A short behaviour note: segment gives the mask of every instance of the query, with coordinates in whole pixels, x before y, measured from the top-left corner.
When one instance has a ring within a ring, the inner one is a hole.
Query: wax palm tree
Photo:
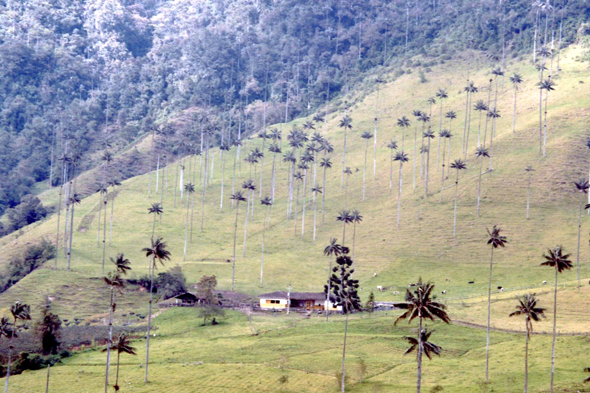
[[[526,216],[527,220],[529,219],[529,215],[530,197],[530,193],[531,177],[531,173],[535,170],[531,167],[533,166],[527,166],[525,169],[525,170],[528,174],[527,191],[527,207]]]
[[[344,245],[345,241],[346,225],[347,225],[353,222],[352,219],[351,212],[348,210],[344,210],[340,211],[336,219],[337,221],[342,222],[343,226],[343,240],[342,245]]]
[[[294,179],[294,167],[296,163],[296,158],[295,153],[292,149],[292,151],[287,151],[283,156],[283,162],[288,163],[289,165],[289,174],[288,178],[289,182],[288,189],[289,190],[288,195],[287,213],[287,217],[290,217],[293,197]]]
[[[400,225],[401,209],[402,186],[403,177],[402,174],[403,163],[408,162],[409,160],[408,156],[404,151],[400,151],[395,153],[396,154],[393,160],[398,161],[400,165],[399,172],[399,177],[398,200],[398,206],[397,225],[398,230]]]
[[[120,390],[118,383],[119,372],[120,360],[120,355],[122,354],[137,355],[136,348],[132,347],[130,339],[127,336],[125,332],[122,332],[119,336],[115,342],[109,347],[103,349],[103,352],[107,351],[107,349],[113,350],[117,352],[116,380],[113,386],[116,392]]]
[[[322,208],[322,225],[324,222],[325,214],[325,206],[326,184],[326,175],[327,169],[332,168],[332,162],[329,157],[322,158],[322,159],[319,166],[323,168],[323,181]]]
[[[107,187],[105,184],[101,183],[97,187],[96,192],[99,193],[99,208],[97,226],[97,247],[99,247],[100,243],[100,235],[101,225],[102,211],[104,203],[105,195],[107,192]]]
[[[397,119],[397,126],[401,128],[402,138],[402,143],[401,147],[402,151],[404,149],[405,133],[405,129],[409,128],[411,125],[410,121],[406,116],[402,116],[402,117]]]
[[[539,83],[539,88],[541,92],[544,90],[546,91],[545,100],[544,122],[543,127],[543,156],[547,155],[546,154],[546,150],[547,128],[547,114],[548,96],[550,91],[554,91],[556,84],[551,80],[551,77]]]
[[[113,316],[117,302],[115,301],[116,295],[115,291],[118,291],[122,296],[122,288],[124,288],[125,284],[120,275],[127,270],[123,267],[121,271],[117,270],[114,272],[109,272],[107,276],[103,277],[105,284],[109,287],[110,297],[108,331],[108,340],[106,349],[107,355],[105,377],[105,393],[108,391],[109,377],[111,358]],[[128,269],[129,261],[124,258],[123,254],[119,254],[117,259],[121,259],[120,263],[122,267],[124,266]],[[112,257],[111,262],[116,263]]]
[[[264,156],[264,152],[265,148],[266,140],[272,138],[272,136],[265,131],[267,130],[264,130],[258,134],[259,138],[261,138],[263,142],[262,149],[258,150],[259,156],[261,163],[260,182],[259,183],[259,197],[262,197],[263,181]]]
[[[326,322],[328,321],[330,302],[331,286],[331,282],[330,278],[332,273],[332,255],[336,258],[342,254],[345,248],[341,245],[337,243],[337,238],[331,238],[329,243],[324,249],[324,255],[330,257],[329,261],[328,280],[328,290],[326,293],[326,303],[325,307],[326,317]]]
[[[394,154],[394,150],[397,150],[398,146],[396,141],[392,140],[387,144],[387,148],[390,149],[390,193],[392,193],[393,183],[393,168]]]
[[[448,161],[446,166],[447,172],[447,174],[450,169],[450,157],[451,145],[450,145],[452,134],[452,126],[453,120],[457,119],[457,115],[455,111],[448,111],[445,116],[449,121],[448,135],[447,138],[449,143],[448,146],[448,154],[447,159]]]
[[[394,307],[405,311],[395,320],[396,325],[401,319],[407,319],[409,324],[417,317],[419,324],[417,345],[417,393],[420,393],[421,389],[422,365],[422,357],[425,346],[422,339],[430,337],[423,335],[423,323],[425,319],[433,321],[439,319],[448,324],[452,321],[446,311],[446,305],[435,301],[432,293],[435,286],[429,282],[423,283],[421,278],[420,278],[414,291],[406,290],[405,302],[395,303]]]
[[[404,339],[407,340],[410,346],[404,353],[404,355],[414,352],[423,354],[427,356],[429,360],[432,360],[432,354],[439,356],[442,350],[442,348],[435,344],[429,341],[431,334],[435,331],[428,331],[427,329],[423,329],[418,334],[419,338],[408,336],[404,336]],[[422,359],[420,357],[420,374],[421,372],[421,363]]]
[[[250,204],[251,196],[253,197],[256,187],[253,181],[249,179],[242,184],[242,189],[246,190],[247,194],[247,205],[249,205]],[[249,214],[247,212],[246,214],[245,221],[244,234],[243,257],[247,256],[246,255],[247,236],[248,218]]]
[[[262,245],[261,254],[261,269],[260,286],[262,289],[263,285],[263,279],[264,259],[265,243],[266,221],[266,217],[270,212],[270,210],[272,206],[272,200],[270,197],[266,197],[261,200],[261,204],[267,208],[265,211],[265,215],[263,223]]]
[[[276,169],[276,160],[277,154],[281,154],[282,151],[280,147],[277,143],[274,143],[269,146],[269,152],[273,153],[272,173],[271,174],[271,198],[274,202],[275,195],[275,191]]]
[[[163,208],[160,203],[152,203],[151,207],[149,208],[148,209],[148,214],[154,214],[153,218],[153,222],[152,233],[151,238],[155,237],[154,236],[155,229],[156,217],[163,213]]]
[[[464,160],[466,160],[468,148],[469,139],[471,122],[471,103],[473,95],[478,92],[478,88],[473,84],[475,83],[471,81],[465,88],[467,92],[467,103],[466,110],[467,112],[466,117],[467,121],[466,128],[464,135],[464,139],[463,141],[464,145],[463,149],[464,155]]]
[[[482,112],[487,112],[489,108],[483,100],[478,100],[475,105],[474,109],[479,112],[478,134],[478,138],[477,147],[479,148],[481,144],[480,139],[481,122]],[[484,146],[485,144],[485,138],[484,140]]]
[[[533,332],[533,322],[537,322],[546,316],[544,314],[545,308],[544,308],[538,306],[538,300],[534,294],[526,294],[521,298],[519,299],[519,303],[516,307],[516,311],[510,313],[509,317],[518,316],[524,316],[525,318],[526,335],[525,348],[525,361],[524,384],[524,393],[528,393],[528,358],[530,334]]]
[[[81,203],[81,199],[78,194],[74,193],[69,199],[68,203],[73,207],[71,207],[70,228],[69,239],[64,239],[66,243],[64,247],[67,247],[67,270],[70,271],[71,258],[73,239],[73,231],[74,233],[73,227],[74,221],[75,205]]]
[[[515,132],[516,116],[516,111],[517,97],[518,87],[523,81],[523,79],[521,75],[517,73],[514,73],[509,79],[512,84],[513,84],[514,90],[514,95],[513,116],[513,133]]]
[[[155,239],[152,237],[150,247],[143,248],[142,251],[145,252],[149,262],[149,268],[150,286],[149,290],[150,294],[149,303],[148,318],[146,348],[145,376],[144,381],[146,384],[148,381],[149,351],[149,347],[151,324],[153,297],[153,289],[154,271],[157,267],[157,262],[164,266],[163,261],[170,260],[171,254],[167,249],[167,245],[160,236]]]
[[[443,200],[444,182],[445,177],[446,157],[446,142],[448,139],[450,143],[450,136],[449,138],[450,133],[448,130],[444,129],[439,133],[439,139],[443,139],[443,155],[441,177],[441,196],[440,198],[442,204]]]
[[[10,340],[7,369],[6,369],[5,392],[6,393],[8,392],[10,372],[11,372],[11,357],[13,348],[12,344],[12,340],[18,336],[17,333],[19,329],[28,328],[25,326],[18,327],[17,324],[18,320],[24,321],[31,320],[30,310],[30,306],[17,300],[10,308],[10,312],[13,318],[12,328],[6,317],[1,319],[0,326],[0,336],[4,335]]]
[[[466,166],[464,162],[460,159],[456,159],[451,165],[450,168],[455,169],[456,171],[455,191],[454,212],[453,238],[455,241],[456,237],[456,223],[457,209],[458,191],[458,187],[459,171],[461,170],[465,170]]]
[[[195,186],[191,183],[190,182],[184,185],[184,189],[187,194],[186,216],[185,225],[185,239],[183,253],[183,261],[185,260],[186,256],[187,248],[189,237],[189,211],[191,200],[191,196],[195,191]]]
[[[545,262],[541,263],[541,266],[546,266],[553,267],[555,271],[554,298],[553,323],[552,344],[551,376],[550,392],[553,392],[554,379],[555,361],[556,328],[557,304],[557,293],[558,273],[562,273],[563,271],[571,269],[573,266],[570,260],[569,261],[570,254],[563,254],[563,250],[561,246],[556,247],[548,250],[548,253],[543,255]]]
[[[299,165],[299,169],[303,170],[303,185],[302,208],[302,220],[301,233],[302,239],[304,235],[306,206],[307,182],[309,163],[314,162],[314,156],[307,151],[301,158],[301,164]]]
[[[316,123],[323,123],[325,121],[323,116],[321,114],[317,114],[311,119]]]
[[[248,201],[240,190],[231,195],[231,200],[235,202],[236,215],[234,229],[233,255],[232,260],[232,283],[231,290],[234,291],[235,273],[236,250],[237,230],[238,222],[239,206],[240,202]]]
[[[495,92],[494,109],[497,108],[498,100],[498,76],[504,76],[504,72],[500,66],[495,67],[497,68],[492,69],[492,75],[494,76],[495,88]]]
[[[436,97],[439,99],[440,103],[440,109],[439,130],[439,134],[442,130],[443,114],[443,101],[448,98],[448,94],[446,90],[444,89],[439,88],[437,94],[436,92]],[[437,161],[437,166],[439,166],[440,162],[439,158],[440,154],[440,139],[438,140]]]
[[[423,153],[425,149],[424,140],[425,136],[425,126],[428,121],[428,123],[430,122],[430,118],[426,113],[422,112],[421,116],[418,119],[418,121],[422,122],[422,141],[420,153],[421,153],[421,157],[420,168],[421,178],[424,179],[424,172]]]
[[[501,228],[494,225],[491,232],[488,228],[487,230],[489,237],[487,244],[491,245],[491,253],[489,273],[488,293],[487,320],[486,360],[486,382],[490,381],[489,380],[489,357],[490,335],[491,307],[491,292],[492,280],[493,258],[493,252],[495,248],[501,247],[503,248],[508,241],[505,236],[501,235]]]
[[[479,174],[478,189],[477,212],[477,217],[481,216],[480,215],[480,211],[481,191],[481,185],[483,170],[483,165],[484,157],[489,157],[489,154],[488,149],[482,146],[476,149],[476,156],[480,161],[480,169]]]
[[[231,144],[227,143],[222,143],[219,148],[221,153],[222,169],[222,177],[220,197],[220,209],[222,212],[223,208],[224,195],[225,175],[225,152],[229,152],[231,149]]]
[[[414,135],[414,152],[413,173],[413,190],[415,190],[416,184],[416,179],[417,147],[417,139],[418,125],[423,114],[422,111],[418,110],[413,110],[412,114],[416,117],[416,125]]]
[[[427,138],[428,144],[426,148],[427,159],[425,171],[425,196],[429,195],[428,194],[429,169],[430,147],[430,145],[431,139],[435,138],[435,135],[433,131],[429,127],[428,131],[423,134],[423,138]]]
[[[348,180],[351,174],[352,176],[352,171],[350,167],[346,167],[343,172],[344,175],[346,175],[345,188],[345,197],[344,206],[346,209],[347,205],[347,199],[348,181]]]
[[[294,176],[294,180],[295,180],[297,184],[296,201],[295,207],[294,226],[294,234],[296,237],[297,233],[297,224],[298,218],[299,202],[300,186],[304,178],[302,173],[298,171]]]
[[[317,193],[322,193],[322,188],[317,185],[315,185],[311,190],[311,191],[313,195],[314,215],[313,234],[313,238],[314,244],[316,239],[317,218]]]
[[[585,196],[588,192],[590,185],[589,181],[584,178],[580,178],[578,182],[574,182],[575,190],[580,194],[579,213],[578,235],[577,250],[577,263],[576,261],[577,268],[577,272],[578,288],[581,286],[580,279],[579,269],[580,265],[580,245],[581,237],[582,215],[582,211],[584,203]]]
[[[352,257],[354,261],[355,249],[356,227],[356,225],[361,223],[363,219],[363,217],[359,211],[355,209],[350,212],[350,214],[351,220],[353,224],[353,236],[352,253]]]
[[[346,345],[348,325],[348,317],[350,313],[361,310],[362,308],[358,292],[359,282],[351,277],[354,272],[353,265],[353,261],[348,255],[348,249],[343,247],[342,254],[336,258],[336,265],[332,271],[333,273],[330,278],[328,284],[324,286],[324,291],[328,298],[331,294],[334,297],[336,305],[340,307],[342,313],[346,315],[343,348],[341,378],[341,393],[345,393],[345,363]]]
[[[493,141],[493,139],[495,135],[496,125],[496,120],[501,117],[498,110],[494,108],[487,113],[487,116],[492,119],[492,131],[490,136],[489,159],[489,168],[490,172],[493,168],[492,167]],[[485,147],[485,142],[484,145]]]
[[[367,132],[362,133],[361,138],[365,139],[366,143],[365,150],[364,173],[363,174],[363,194],[362,198],[363,202],[365,200],[366,188],[366,174],[367,160],[368,146],[369,140],[374,136],[369,131],[365,131]]]
[[[121,186],[121,185],[120,181],[116,178],[114,178],[108,182],[108,186],[112,187],[112,191],[111,196],[112,194],[111,203],[111,215],[110,219],[109,240],[109,246],[111,246],[112,232],[113,225],[114,211],[114,203],[116,195],[114,192],[115,191],[115,187]]]
[[[344,130],[343,149],[342,169],[343,173],[342,172],[341,186],[343,186],[344,182],[344,174],[346,159],[346,147],[347,135],[347,131],[352,129],[353,128],[352,123],[352,119],[347,115],[345,115],[341,120],[339,123],[339,128],[341,128]]]

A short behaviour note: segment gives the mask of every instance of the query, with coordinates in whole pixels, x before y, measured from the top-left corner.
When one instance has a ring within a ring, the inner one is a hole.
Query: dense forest
[[[28,194],[62,183],[68,164],[75,173],[100,165],[105,149],[116,156],[144,135],[157,132],[167,137],[158,139],[158,148],[174,155],[200,152],[203,128],[212,133],[216,143],[234,140],[269,124],[307,114],[381,67],[396,67],[410,55],[420,54],[430,61],[443,60],[459,52],[480,51],[497,60],[502,67],[506,58],[533,52],[533,47],[567,45],[575,40],[582,25],[590,19],[590,5],[587,1],[534,2],[518,0],[508,2],[485,0],[407,1],[343,0],[75,0],[0,0],[0,175],[0,214],[17,207]],[[123,179],[147,170],[153,162],[138,156],[131,159],[136,165],[120,172]],[[42,217],[46,212],[28,197],[20,209]],[[188,115],[182,127],[165,127],[169,119],[182,112]],[[29,220],[10,210],[19,223]],[[12,231],[20,226],[12,223]]]

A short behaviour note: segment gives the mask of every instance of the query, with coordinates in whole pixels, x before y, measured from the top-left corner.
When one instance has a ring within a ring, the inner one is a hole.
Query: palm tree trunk
[[[272,173],[271,176],[271,199],[274,204],[275,198],[275,192],[276,170],[276,153],[273,153]]]
[[[456,229],[457,213],[457,209],[458,189],[458,175],[459,171],[457,168],[457,172],[455,186],[455,192],[454,211],[454,217],[453,234],[453,238],[455,241],[456,237]]]
[[[477,210],[477,216],[479,219],[480,215],[480,210],[481,190],[482,173],[483,169],[483,156],[480,160],[480,169],[479,173],[478,190]]]
[[[483,111],[479,110],[479,114],[478,131],[478,135],[477,148],[479,148],[481,143],[480,141],[480,137],[481,123],[482,112]]]
[[[389,186],[390,190],[390,194],[392,193],[393,183],[393,149],[391,149],[390,158],[390,182]],[[403,147],[402,150],[403,152]]]
[[[48,365],[47,369],[46,386],[46,392],[44,393],[49,393],[49,387],[50,375],[50,371],[51,365]]]
[[[496,117],[494,117],[492,121],[492,131],[490,137],[489,159],[489,170],[492,171],[493,169],[492,165],[493,153],[493,140],[496,128]]]
[[[473,93],[470,93],[469,95],[468,102],[469,100],[468,111],[467,132],[466,134],[465,143],[464,159],[466,160],[468,149],[469,137],[470,133],[471,117],[472,107],[471,102],[472,104]]]
[[[224,190],[225,168],[225,163],[224,150],[221,150],[221,154],[222,168],[222,177],[221,188],[220,207],[220,211],[223,211]]]
[[[120,359],[120,352],[117,353],[117,358],[116,375],[116,379],[115,386],[119,387],[118,382],[119,373]]]
[[[582,217],[583,201],[584,193],[580,191],[579,219],[578,230],[577,252],[577,274],[578,288],[582,287],[581,286],[580,279],[580,247],[581,235]]]
[[[9,381],[9,379],[11,371],[11,360],[12,350],[12,346],[9,347],[8,361],[6,374],[5,387],[4,393],[8,393]]]
[[[189,229],[189,208],[191,197],[190,199],[191,194],[188,190],[187,201],[186,219],[185,226],[185,238],[183,256],[183,260],[184,262],[186,256],[188,239]]]
[[[69,246],[63,245],[68,248],[67,257],[67,271],[71,270],[70,269],[71,257],[73,238],[73,234],[74,230],[73,231],[74,220],[75,202],[72,202],[72,207],[70,219],[71,220],[70,227],[69,242]],[[63,243],[67,242],[66,238]]]
[[[237,228],[238,224],[239,204],[239,199],[236,203],[236,214],[234,230],[233,254],[232,263],[232,283],[231,290],[234,291],[235,273],[236,250]]]
[[[513,115],[513,133],[515,133],[516,115],[517,90],[516,86],[515,85],[514,98]]]
[[[428,196],[428,191],[429,171],[429,164],[430,150],[430,146],[431,138],[428,138],[428,142],[427,159],[425,175],[426,175],[425,182],[425,196]]]
[[[105,393],[109,392],[108,391],[109,378],[110,362],[111,356],[112,336],[113,312],[114,294],[114,290],[115,289],[111,288],[110,299],[109,322],[108,334],[109,334],[108,338],[107,349],[107,356],[105,376]]]
[[[326,184],[326,178],[327,166],[324,166],[323,180],[323,184],[322,203],[322,224],[326,223],[325,222],[325,204]]]
[[[205,203],[206,194],[207,180],[208,165],[209,145],[209,136],[207,135],[206,147],[205,164],[203,180],[202,202],[202,209],[201,224],[200,231],[203,232],[205,211],[204,213]]]
[[[105,194],[104,204],[104,208],[103,231],[103,238],[102,242],[103,246],[102,267],[102,274],[104,274],[104,270],[106,254],[106,216],[107,212],[108,194],[108,190]]]
[[[97,247],[101,246],[100,245],[100,232],[101,226],[102,210],[103,202],[104,204],[102,192],[99,192],[99,209],[97,225]]]
[[[317,216],[317,192],[314,192],[313,199],[314,211],[314,215],[313,234],[313,238],[314,244],[316,240]]]
[[[353,224],[353,237],[352,254],[352,258],[354,262],[355,254],[355,244],[356,226],[356,220]]]
[[[331,301],[330,303],[331,285],[331,280],[330,278],[332,274],[332,260],[330,257],[328,276],[328,291],[326,297],[325,318],[327,323],[329,317],[330,307]]]
[[[244,236],[243,253],[243,257],[247,256],[246,255],[247,235],[248,219],[249,215],[250,214],[246,213],[245,221]],[[248,195],[247,202],[249,205],[251,197],[250,199],[251,190],[248,190]]]
[[[483,145],[484,149],[486,145],[487,134],[487,130],[488,126],[489,118],[486,113],[485,125],[484,130]],[[491,91],[492,87],[491,85],[492,81],[490,78],[490,83],[488,91],[488,100],[487,104],[488,110],[490,109],[491,97]]]
[[[234,154],[233,170],[232,179],[232,195],[235,194],[235,186],[236,174],[237,148],[236,150],[236,154]],[[232,198],[232,206],[234,205],[234,201]]]
[[[55,267],[53,268],[57,269],[58,260],[59,256],[59,229],[60,225],[61,207],[62,192],[63,188],[63,183],[60,187],[59,197],[58,204],[58,209],[57,214],[58,212],[57,220],[56,241],[56,250],[55,263]]]
[[[539,100],[539,136],[540,138],[539,153],[543,155],[543,130],[542,113],[543,115],[542,108],[542,94],[543,90],[539,89],[540,93]],[[542,69],[540,72],[540,82],[542,82]],[[544,65],[544,60],[543,63]]]
[[[440,112],[439,127],[439,136],[442,131],[443,108],[443,101],[442,99],[440,100],[441,104]],[[440,164],[440,151],[441,141],[439,137],[438,141],[437,154],[437,168]]]
[[[545,106],[544,117],[543,136],[543,156],[546,156],[546,149],[547,129],[547,110],[548,98],[549,90],[547,90],[545,98]]]
[[[173,204],[174,208],[176,207],[176,203],[177,193],[179,173],[180,160],[177,160],[176,170],[175,175],[174,196],[174,200]],[[182,191],[181,193],[181,201],[182,199]]]
[[[421,393],[421,387],[422,367],[422,342],[421,337],[422,339],[421,333],[423,329],[422,328],[422,317],[419,317],[419,324],[418,339],[417,362],[417,393]]]
[[[414,135],[414,153],[413,172],[413,191],[415,191],[416,185],[416,176],[417,148],[417,136],[418,124],[416,124]]]
[[[346,313],[345,326],[344,338],[343,349],[342,359],[341,382],[341,393],[345,393],[345,364],[346,344],[347,337],[348,321],[349,317],[348,313]]]
[[[151,320],[152,313],[153,293],[153,271],[152,266],[154,263],[153,256],[150,262],[150,269],[149,267],[150,275],[150,294],[148,314],[148,320],[146,340],[146,354],[145,369],[145,373],[144,382],[148,384],[148,377],[149,355],[149,346],[150,340]]]
[[[111,246],[112,232],[113,225],[114,211],[114,207],[115,195],[114,193],[112,194],[111,209],[110,225],[109,234],[109,246]],[[74,206],[72,206],[72,215],[73,217],[73,212]],[[73,226],[71,226],[70,231],[74,230],[73,229]],[[72,223],[73,225],[73,220]]]
[[[442,166],[441,181],[441,196],[440,200],[442,204],[443,201],[444,181],[445,167],[445,157],[446,149],[445,151],[446,145],[445,147],[446,141],[446,137],[444,141],[443,139],[443,158],[442,162],[443,162]]]
[[[261,265],[260,286],[262,289],[263,285],[263,280],[264,260],[265,243],[265,239],[266,221],[267,211],[266,209],[263,223],[262,242]]]
[[[528,393],[528,358],[529,346],[530,334],[529,325],[527,321],[526,326],[526,332],[525,351],[525,355],[524,386],[524,393]]]
[[[303,191],[302,204],[302,216],[301,235],[302,239],[303,239],[305,227],[305,223],[306,203],[305,197],[306,195],[306,187],[307,173],[307,169],[305,170],[304,181]]]
[[[264,154],[261,158],[261,167],[260,176],[259,191],[259,195],[260,199],[262,197],[263,185],[263,178],[264,158]],[[265,146],[266,138],[263,139],[262,151],[264,152]],[[266,129],[263,131],[266,132]]]
[[[298,180],[297,184],[296,203],[295,207],[294,226],[294,235],[297,236],[297,229],[298,211],[298,207],[299,197],[300,185]]]
[[[402,172],[402,165],[403,167],[402,161],[400,161],[399,180],[398,202],[398,208],[397,223],[397,227],[399,230],[400,224],[401,210],[402,190],[402,179],[403,181]]]
[[[550,386],[550,393],[553,393],[554,378],[555,360],[556,333],[556,326],[557,304],[557,283],[558,271],[556,267],[555,275],[554,298],[553,322],[552,343],[551,373]]]
[[[487,312],[488,310],[487,317],[487,322],[486,345],[486,383],[489,382],[489,358],[490,336],[490,331],[491,309],[491,291],[492,279],[493,257],[493,253],[494,247],[492,246],[491,252],[490,267],[489,274],[488,297]]]
[[[366,172],[367,162],[368,144],[368,139],[366,140],[365,159],[364,164],[363,183],[363,192],[362,199],[363,203],[365,201],[366,185]]]
[[[376,176],[376,168],[377,156],[376,152],[377,142],[377,133],[378,129],[377,126],[377,115],[375,116],[374,135],[374,173],[373,180],[375,180]],[[377,99],[378,101],[379,93],[379,86],[377,89]]]
[[[463,153],[465,153],[466,147],[466,141],[467,125],[468,121],[469,105],[469,99],[470,93],[468,90],[466,93],[466,99],[465,114],[464,129],[462,145],[463,147]]]
[[[160,155],[158,155],[157,158],[156,174],[155,185],[155,191],[156,195],[158,193],[159,181],[160,160]]]
[[[530,197],[530,191],[531,175],[529,171],[528,177],[527,194],[527,211],[526,216],[527,220],[529,219],[529,215]]]

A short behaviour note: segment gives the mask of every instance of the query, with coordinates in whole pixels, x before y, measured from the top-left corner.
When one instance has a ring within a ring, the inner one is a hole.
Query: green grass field
[[[410,115],[413,109],[429,110],[425,100],[442,87],[450,92],[442,111],[455,110],[459,118],[452,124],[452,159],[461,157],[465,96],[466,62],[455,60],[433,67],[425,84],[419,83],[417,68],[396,79],[388,72],[378,91],[369,77],[363,89],[351,93],[353,130],[348,133],[346,163],[353,170],[348,187],[348,208],[359,209],[365,219],[356,227],[355,264],[363,300],[380,285],[391,289],[375,293],[377,300],[402,300],[406,286],[421,277],[436,283],[439,299],[447,302],[454,320],[485,325],[489,252],[486,229],[499,224],[510,243],[495,254],[493,287],[502,286],[506,291],[494,293],[492,325],[498,328],[522,330],[524,324],[507,317],[519,293],[538,292],[543,306],[552,311],[552,269],[539,266],[546,248],[562,245],[576,259],[579,197],[572,182],[588,174],[590,152],[586,146],[590,105],[588,65],[574,60],[581,49],[573,46],[561,55],[561,72],[554,77],[557,87],[549,96],[547,157],[539,156],[537,75],[533,67],[524,61],[509,62],[498,100],[500,114],[493,146],[493,172],[483,176],[481,218],[476,215],[478,165],[474,156],[478,120],[476,112],[472,116],[466,172],[460,173],[457,236],[453,241],[454,172],[446,178],[442,204],[440,200],[441,170],[437,163],[437,138],[431,144],[429,195],[425,198],[423,183],[418,172],[416,190],[412,190],[412,168],[415,119]],[[155,319],[160,328],[154,355],[153,384],[141,385],[140,357],[127,362],[123,373],[137,391],[158,391],[173,378],[179,392],[201,384],[211,391],[333,391],[341,341],[342,324],[255,315],[256,330],[269,332],[254,337],[243,316],[232,313],[220,328],[198,328],[184,310],[172,310]],[[253,295],[274,290],[321,291],[327,275],[328,259],[321,254],[330,237],[342,238],[342,228],[334,218],[344,205],[345,192],[341,185],[343,131],[336,126],[343,114],[343,99],[338,100],[339,109],[329,116],[327,138],[336,146],[327,180],[325,223],[318,212],[317,241],[312,242],[313,208],[306,207],[305,234],[301,237],[301,211],[296,230],[294,220],[286,217],[288,166],[277,162],[277,196],[266,238],[264,288],[259,287],[264,212],[256,190],[255,213],[248,223],[248,239],[245,258],[243,254],[245,203],[240,208],[237,243],[236,290]],[[214,149],[212,184],[206,189],[205,210],[201,210],[202,189],[198,169],[193,173],[196,184],[193,240],[183,261],[186,203],[178,198],[174,207],[175,162],[167,166],[163,221],[156,224],[156,233],[167,241],[173,257],[161,270],[180,264],[190,284],[205,274],[216,274],[220,289],[229,289],[235,212],[230,203],[234,150],[226,155],[223,211],[220,207],[222,168],[219,151]],[[57,270],[39,269],[0,296],[0,312],[18,299],[36,306],[46,294],[55,298],[56,311],[64,318],[101,316],[108,310],[106,292],[100,285],[102,251],[97,242],[98,197],[95,193],[76,207],[75,232],[71,272],[65,271],[65,259],[61,253]],[[390,318],[354,319],[350,357],[351,368],[363,356],[369,369],[367,380],[350,391],[412,391],[415,366],[408,356],[401,365],[406,328],[393,329]],[[483,376],[482,355],[485,351],[485,331],[456,326],[437,326],[437,342],[450,351],[426,365],[425,382],[429,388],[439,384],[447,391],[475,391]],[[148,245],[153,221],[146,208],[161,198],[153,193],[148,199],[148,174],[125,181],[116,198],[112,245],[107,248],[107,259],[122,251],[132,262],[132,278],[147,274],[148,261],[140,250]],[[580,269],[583,289],[576,289],[576,268],[560,275],[558,329],[563,333],[588,332],[589,215],[583,215]],[[494,392],[520,390],[523,336],[496,333],[492,355]],[[90,391],[100,384],[103,358],[96,352],[84,352],[54,370],[61,391]],[[558,385],[573,390],[583,378],[585,337],[564,337],[559,339]],[[404,165],[401,227],[396,228],[398,168],[394,162],[393,189],[389,188],[389,139],[403,140],[395,119],[407,115],[412,122],[403,139],[411,161]],[[55,241],[56,215],[0,240],[1,266],[25,245],[44,237]],[[531,391],[541,391],[548,386],[550,337],[534,336]],[[373,145],[369,144],[366,201],[361,202],[365,145],[359,134],[373,129],[375,113],[378,118],[377,166],[373,175]],[[481,57],[470,74],[481,91],[472,100],[485,99],[492,65]],[[515,70],[522,74],[526,82],[519,88],[516,133],[512,133],[512,109],[514,92],[508,78]],[[146,294],[134,291],[126,296],[120,310],[146,312]],[[258,138],[244,142],[236,188],[249,176],[250,168],[242,161],[248,151],[263,144]],[[42,371],[14,378],[14,384],[24,391],[42,383]],[[530,220],[526,220],[526,165],[533,165]],[[265,151],[262,197],[269,194],[272,155]],[[431,127],[438,134],[440,105],[433,105]],[[56,189],[40,194],[45,203],[56,203]],[[284,371],[279,369],[280,348],[290,358]],[[347,227],[346,244],[351,246],[353,227]],[[550,331],[550,321],[539,324],[539,331]],[[291,124],[279,126],[285,139]],[[282,374],[289,375],[289,383],[277,383]],[[318,168],[317,183],[321,185],[323,172]],[[201,216],[205,213],[204,230],[200,231]],[[185,365],[202,360],[202,366]]]

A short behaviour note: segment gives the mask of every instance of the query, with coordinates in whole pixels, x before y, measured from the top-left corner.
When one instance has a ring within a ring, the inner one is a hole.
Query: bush
[[[428,80],[426,78],[423,70],[420,70],[419,73],[419,77],[420,83],[426,83]]]
[[[14,208],[6,210],[6,215],[8,219],[8,225],[1,235],[4,235],[13,232],[17,230],[42,219],[47,216],[48,212],[41,202],[40,199],[35,196],[27,195],[21,198],[21,203]]]
[[[162,295],[162,299],[167,299],[186,292],[186,279],[180,266],[176,266],[165,272],[159,273],[154,279],[152,292]],[[128,280],[129,283],[139,285],[149,290],[150,286],[150,276],[144,276],[136,280],[132,279]]]
[[[55,247],[50,243],[44,240],[41,243],[28,246],[21,257],[14,258],[9,262],[6,273],[0,280],[0,293],[5,291],[33,271],[43,265],[48,260],[55,256]]]

